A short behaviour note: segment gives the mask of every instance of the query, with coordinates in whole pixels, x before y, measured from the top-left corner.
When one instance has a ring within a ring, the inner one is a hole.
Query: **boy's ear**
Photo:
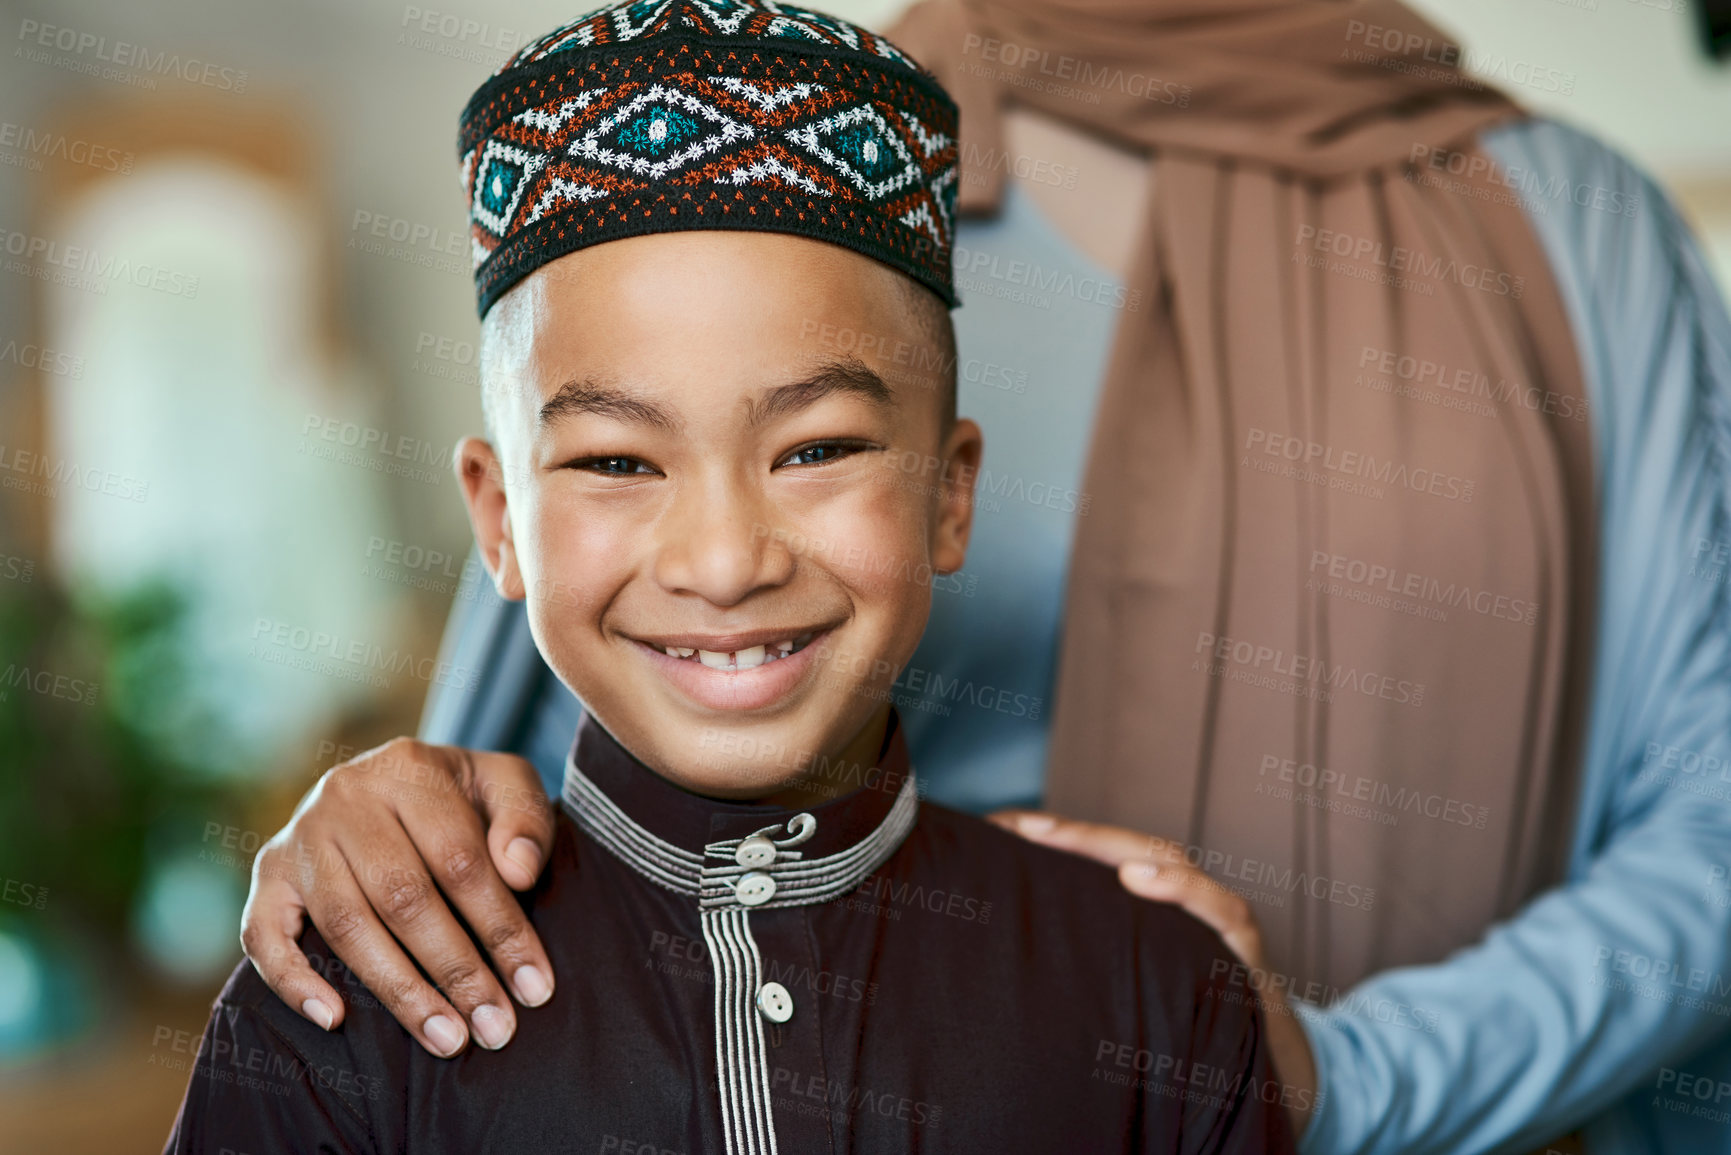
[[[962,568],[970,538],[974,511],[973,497],[983,450],[983,437],[977,424],[970,419],[960,418],[954,422],[940,455],[945,464],[943,483],[940,488],[939,505],[932,556],[934,570],[947,575]]]
[[[480,548],[483,562],[500,595],[508,600],[524,600],[526,591],[517,561],[501,463],[493,447],[481,438],[467,437],[457,444],[454,462],[476,541]]]

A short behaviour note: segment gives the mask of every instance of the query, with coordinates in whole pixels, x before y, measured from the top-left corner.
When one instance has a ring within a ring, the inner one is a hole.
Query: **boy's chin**
[[[747,802],[800,792],[816,766],[835,760],[813,752],[824,743],[794,741],[705,727],[693,753],[660,770],[663,775],[689,791],[718,799]]]
[[[802,781],[798,770],[760,768],[748,765],[727,767],[707,766],[681,768],[677,781],[685,790],[719,800],[745,802],[767,799],[798,787]]]

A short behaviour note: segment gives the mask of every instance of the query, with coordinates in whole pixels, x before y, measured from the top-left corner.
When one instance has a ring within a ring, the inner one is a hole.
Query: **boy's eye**
[[[583,470],[609,475],[624,475],[655,472],[652,468],[639,459],[626,456],[603,456],[581,459],[571,463],[571,467]]]
[[[778,464],[785,465],[811,465],[822,464],[840,459],[871,447],[864,442],[836,442],[832,441],[813,444],[794,450]]]

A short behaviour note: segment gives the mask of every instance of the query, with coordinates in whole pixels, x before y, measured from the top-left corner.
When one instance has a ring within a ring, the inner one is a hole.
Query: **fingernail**
[[[423,1026],[424,1033],[437,1049],[441,1056],[449,1056],[455,1053],[462,1047],[466,1032],[448,1017],[441,1015],[436,1015],[427,1019]]]
[[[1018,829],[1022,834],[1030,836],[1040,836],[1048,833],[1056,826],[1056,819],[1050,815],[1037,813],[1023,816],[1018,820]]]
[[[322,1002],[316,999],[309,998],[302,1003],[302,1010],[306,1015],[327,1031],[331,1030],[334,1022],[334,1016],[331,1010]]]
[[[496,1050],[504,1046],[511,1038],[512,1027],[509,1019],[505,1013],[492,1005],[483,1005],[474,1011],[471,1017],[476,1034],[482,1046],[490,1050]]]
[[[538,876],[541,868],[541,856],[539,847],[531,840],[525,837],[518,837],[508,845],[505,852],[507,857],[522,867],[532,876]]]
[[[1125,864],[1124,869],[1130,880],[1149,883],[1159,875],[1159,867],[1155,863],[1143,861],[1135,861]]]
[[[514,973],[513,980],[520,997],[525,1004],[532,1007],[541,1005],[551,997],[552,991],[551,984],[538,967],[526,964]]]

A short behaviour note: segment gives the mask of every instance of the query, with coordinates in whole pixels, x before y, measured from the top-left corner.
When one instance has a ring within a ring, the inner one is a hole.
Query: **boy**
[[[1254,999],[1227,986],[1232,962],[1219,938],[1176,908],[1131,899],[1104,866],[1037,847],[977,820],[920,802],[890,693],[926,622],[931,589],[913,574],[959,570],[969,534],[980,431],[954,414],[950,247],[956,157],[954,104],[916,64],[863,28],[770,0],[650,0],[597,11],[526,47],[477,93],[465,112],[461,147],[476,251],[487,438],[458,445],[458,469],[476,538],[501,594],[527,600],[536,646],[587,708],[570,756],[552,863],[525,902],[558,972],[577,978],[521,1025],[509,1051],[433,1059],[355,983],[342,1029],[327,1034],[282,1006],[243,962],[214,1009],[169,1151],[703,1152],[1082,1151],[1287,1152],[1293,1147]],[[936,385],[898,369],[896,351],[914,345],[950,372]],[[845,354],[820,334],[861,334]]]

